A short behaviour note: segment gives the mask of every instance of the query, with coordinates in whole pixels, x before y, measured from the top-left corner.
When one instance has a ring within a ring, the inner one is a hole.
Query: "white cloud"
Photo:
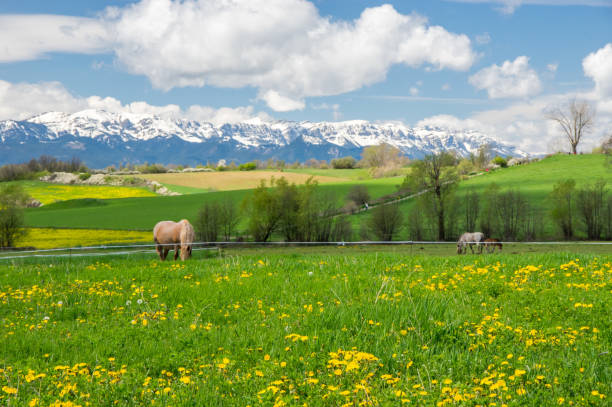
[[[583,68],[585,75],[591,78],[595,83],[595,90],[602,96],[612,97],[612,43],[608,43],[602,48],[590,54],[583,59]]]
[[[451,90],[451,85],[448,83],[446,83],[442,85],[441,89],[445,91],[447,91]]]
[[[305,0],[142,0],[126,6],[107,8],[103,15],[96,19],[45,15],[17,15],[0,17],[0,62],[6,62],[39,58],[53,52],[95,53],[114,52],[121,67],[132,73],[146,76],[155,88],[167,90],[177,87],[213,85],[232,88],[255,87],[259,95],[274,111],[303,110],[305,97],[341,94],[384,80],[391,66],[401,64],[415,68],[465,70],[470,68],[476,56],[466,35],[452,33],[440,26],[430,25],[426,18],[416,14],[406,15],[398,13],[391,5],[367,8],[353,21],[334,20],[320,16],[313,3]]]
[[[487,91],[489,98],[524,98],[539,93],[541,89],[540,79],[535,71],[528,66],[529,58],[525,56],[519,56],[513,61],[506,61],[500,66],[493,64],[492,66],[482,69],[469,78],[469,82],[478,89]]]
[[[43,57],[52,52],[66,52],[92,54],[110,51],[109,35],[103,23],[97,19],[54,15],[0,15],[0,63],[29,60]]]
[[[410,95],[415,96],[417,96],[419,93],[419,89],[416,87],[410,87],[409,91]]]
[[[552,73],[556,73],[556,72],[558,68],[558,63],[549,63],[551,64],[547,64],[547,70]]]
[[[86,98],[74,97],[60,82],[22,83],[14,84],[0,79],[0,120],[10,119],[23,120],[42,113],[53,111],[72,113],[86,109],[95,109],[118,113],[128,113],[151,114],[166,118],[182,118],[192,120],[207,121],[217,124],[241,122],[258,118],[264,121],[273,120],[266,112],[255,112],[252,106],[230,108],[226,107],[218,108],[197,105],[193,105],[184,110],[177,105],[171,104],[160,106],[151,105],[142,101],[123,104],[117,99],[110,97],[91,96]]]
[[[164,0],[145,0],[121,9],[113,9],[107,18],[113,24],[115,49],[118,59],[130,72],[147,76],[155,87],[166,90],[173,87],[210,85],[236,88],[250,86],[257,88],[261,98],[273,109],[280,111],[303,109],[305,97],[333,95],[347,92],[384,80],[388,70],[395,63],[417,68],[424,65],[436,69],[467,70],[476,57],[467,36],[450,33],[440,26],[430,26],[422,16],[400,14],[390,5],[368,8],[355,21],[334,21],[320,16],[314,5],[306,0],[199,0],[187,2]]]

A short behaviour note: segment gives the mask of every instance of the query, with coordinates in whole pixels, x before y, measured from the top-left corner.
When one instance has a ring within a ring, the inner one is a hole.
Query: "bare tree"
[[[556,108],[549,112],[548,118],[556,122],[561,126],[566,137],[570,145],[572,154],[577,154],[577,147],[585,133],[593,126],[595,114],[595,109],[590,103],[583,101],[572,100],[569,104],[566,109]]]

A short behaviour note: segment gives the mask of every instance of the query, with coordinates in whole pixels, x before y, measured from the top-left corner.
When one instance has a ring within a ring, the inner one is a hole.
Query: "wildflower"
[[[138,299],[137,302],[140,306],[143,302],[143,300],[142,299]]]
[[[132,302],[130,301],[132,300],[127,300],[126,302],[126,306],[130,306]]]
[[[4,392],[10,395],[14,395],[17,394],[18,391],[17,388],[15,388],[8,386],[3,386],[2,388],[3,392]]]

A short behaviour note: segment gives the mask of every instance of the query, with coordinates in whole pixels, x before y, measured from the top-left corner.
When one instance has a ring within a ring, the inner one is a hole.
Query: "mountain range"
[[[263,160],[270,158],[303,162],[311,158],[328,160],[349,155],[359,159],[363,147],[387,143],[397,147],[409,158],[421,158],[426,155],[444,150],[453,150],[464,157],[475,152],[484,144],[488,144],[493,154],[505,156],[527,156],[515,147],[474,130],[456,130],[434,127],[409,127],[397,122],[375,123],[364,121],[320,122],[263,121],[255,119],[239,123],[214,124],[209,122],[180,119],[169,119],[150,114],[116,113],[98,110],[85,110],[76,113],[48,112],[23,121],[9,120],[0,121],[0,164],[25,162],[42,154],[51,155],[63,160],[77,156],[92,168],[101,168],[109,165],[129,163],[135,164],[150,163],[193,165],[221,160],[243,162],[256,159]]]

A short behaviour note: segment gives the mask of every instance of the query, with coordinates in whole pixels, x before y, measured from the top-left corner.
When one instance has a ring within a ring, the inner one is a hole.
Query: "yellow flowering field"
[[[45,228],[27,228],[27,234],[23,239],[18,242],[20,246],[34,247],[38,249],[63,248],[81,246],[90,246],[125,243],[152,243],[152,232],[146,231],[109,230],[99,229],[67,229]]]
[[[23,183],[24,189],[29,195],[44,204],[48,204],[63,200],[90,198],[97,199],[131,198],[156,196],[155,193],[145,188],[136,187],[116,186],[80,185],[68,185],[52,184],[41,182],[28,181]]]
[[[0,405],[58,406],[142,405],[209,406],[586,406],[609,405],[612,394],[612,256],[552,254],[439,257],[409,257],[391,253],[285,254],[260,253],[205,258],[201,252],[187,262],[158,262],[152,254],[92,259],[29,259],[0,264]]]

